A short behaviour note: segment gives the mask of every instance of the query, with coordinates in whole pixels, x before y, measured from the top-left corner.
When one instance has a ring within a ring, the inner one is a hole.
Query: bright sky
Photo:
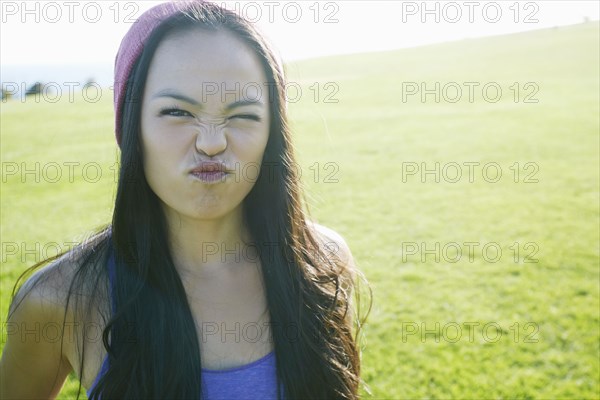
[[[257,23],[270,39],[286,61],[332,54],[385,50],[458,39],[507,33],[582,22],[586,19],[599,20],[599,1],[506,1],[312,1],[247,1],[227,2],[216,0],[220,4],[224,4]],[[1,1],[0,61],[1,65],[96,63],[112,64],[122,36],[138,15],[159,2],[155,1],[5,1]]]

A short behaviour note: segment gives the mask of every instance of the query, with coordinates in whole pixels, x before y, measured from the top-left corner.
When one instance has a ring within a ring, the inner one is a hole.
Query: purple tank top
[[[202,382],[202,398],[210,400],[225,399],[278,399],[277,386],[278,382],[276,372],[275,353],[271,352],[265,356],[251,363],[237,367],[223,370],[211,370],[202,368],[201,378]],[[108,261],[110,290],[112,295],[115,274],[115,264],[111,248]],[[105,356],[101,368],[92,385],[87,391],[88,398],[99,380],[106,372],[108,368],[108,356]],[[279,386],[282,394],[284,386]]]

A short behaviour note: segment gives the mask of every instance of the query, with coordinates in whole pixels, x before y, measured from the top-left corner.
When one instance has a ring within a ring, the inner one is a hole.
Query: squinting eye
[[[169,109],[164,109],[160,111],[160,115],[164,115],[178,117],[192,117],[191,113],[187,112],[187,111],[176,108],[167,108]]]
[[[261,119],[258,115],[252,114],[237,114],[227,118],[230,119],[244,119],[256,121],[258,122],[262,120]]]

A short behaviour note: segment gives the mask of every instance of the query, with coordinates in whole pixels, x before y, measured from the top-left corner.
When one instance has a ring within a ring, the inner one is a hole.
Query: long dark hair
[[[260,257],[277,363],[277,375],[285,391],[281,395],[291,399],[310,398],[357,399],[360,383],[360,366],[359,331],[364,319],[350,313],[360,310],[360,295],[341,258],[331,248],[325,249],[308,223],[308,210],[297,171],[286,111],[283,69],[270,48],[251,24],[236,14],[211,3],[197,3],[163,22],[150,36],[128,80],[122,121],[121,160],[113,222],[76,250],[77,272],[69,288],[69,295],[86,285],[92,294],[87,302],[86,319],[94,304],[106,315],[102,339],[108,354],[109,367],[90,394],[90,399],[133,398],[198,398],[201,393],[201,359],[196,327],[182,282],[170,253],[166,221],[158,198],[148,185],[144,174],[140,138],[141,101],[149,67],[157,47],[166,36],[189,29],[227,30],[243,40],[260,58],[268,81],[271,121],[269,136],[260,172],[255,184],[243,203],[244,219]],[[115,274],[112,311],[105,304],[111,304],[106,284],[108,256],[115,257]],[[351,293],[355,293],[355,305],[351,308]],[[94,273],[93,284],[85,277]],[[82,350],[81,376],[84,354]]]

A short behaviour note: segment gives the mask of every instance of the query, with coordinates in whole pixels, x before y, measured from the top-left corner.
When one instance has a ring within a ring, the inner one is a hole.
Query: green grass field
[[[290,104],[296,145],[313,217],[344,236],[373,289],[374,301],[363,343],[363,377],[375,398],[396,399],[439,398],[484,399],[531,398],[596,399],[600,397],[599,262],[599,139],[600,135],[599,24],[594,22],[574,26],[441,44],[397,51],[315,59],[288,65],[289,80],[302,86],[301,100]],[[56,104],[12,101],[2,104],[1,123],[2,189],[1,217],[2,255],[0,311],[4,323],[11,289],[18,275],[45,253],[54,254],[56,245],[82,240],[92,229],[110,220],[115,191],[114,168],[117,153],[113,135],[112,92],[106,92],[98,103],[60,101]],[[407,94],[406,89],[434,86],[439,82],[441,98]],[[74,398],[78,382],[70,377],[60,398]],[[22,166],[34,169],[39,162],[39,171],[22,176]],[[95,183],[95,163],[101,167],[102,177]],[[440,174],[422,173],[423,169],[434,170],[438,162]],[[56,179],[56,165],[61,166],[62,178]],[[455,102],[457,86],[462,89],[462,97]],[[474,88],[472,102],[466,82]],[[72,183],[67,165],[74,166]],[[503,91],[495,103],[497,86]]]

